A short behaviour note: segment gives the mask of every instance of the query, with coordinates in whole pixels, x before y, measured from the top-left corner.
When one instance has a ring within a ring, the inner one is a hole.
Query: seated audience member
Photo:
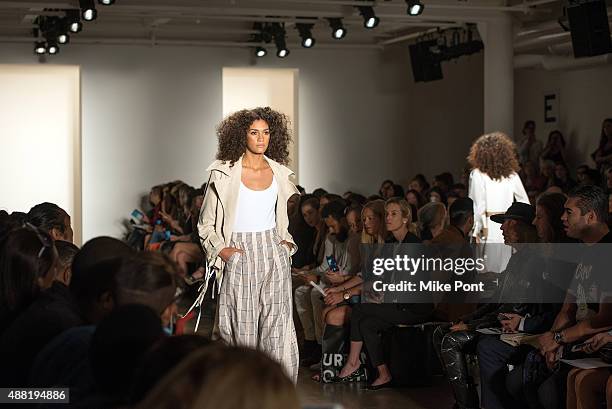
[[[312,193],[315,197],[319,199],[324,195],[328,193],[325,189],[321,188],[315,188]]]
[[[576,169],[576,178],[579,185],[582,185],[584,180],[585,174],[591,169],[588,165],[584,164],[579,166]]]
[[[80,249],[77,246],[70,242],[60,240],[56,240],[55,244],[58,254],[58,260],[57,271],[55,280],[60,282],[67,286],[69,286],[72,274],[72,266],[74,258]]]
[[[446,208],[441,202],[431,202],[419,209],[418,216],[420,231],[420,237],[426,245],[444,230],[446,219]]]
[[[322,331],[322,322],[319,318],[322,310],[322,305],[319,292],[313,291],[309,281],[318,282],[319,276],[311,272],[323,263],[326,251],[327,233],[325,222],[321,216],[319,199],[313,196],[306,199],[301,203],[301,211],[306,224],[310,227],[316,229],[316,234],[312,249],[314,263],[297,268],[292,267],[292,273],[301,284],[294,291],[294,300],[298,316],[304,332],[304,344],[302,352],[302,358],[305,363],[318,360],[320,353],[319,345],[321,341]]]
[[[363,205],[357,204],[353,204],[348,207],[346,211],[346,218],[349,229],[352,233],[356,234],[361,237],[363,227],[361,218],[361,214],[363,210]]]
[[[93,391],[92,374],[87,358],[92,335],[96,325],[119,306],[131,304],[139,304],[149,307],[160,317],[162,327],[165,331],[172,323],[172,317],[176,311],[175,297],[176,287],[177,267],[167,256],[160,253],[147,252],[131,254],[130,250],[121,257],[108,258],[109,254],[94,254],[105,248],[114,247],[121,250],[110,238],[98,238],[90,241],[83,247],[94,260],[89,260],[88,265],[77,268],[78,254],[75,263],[74,279],[90,278],[86,289],[83,282],[78,288],[71,288],[85,311],[90,311],[84,316],[89,317],[87,323],[95,325],[77,327],[66,331],[54,338],[37,356],[30,375],[30,385],[39,387],[51,385],[71,388],[71,402],[81,401]],[[108,239],[100,243],[99,239]]]
[[[506,379],[508,375],[508,365],[522,363],[531,348],[527,346],[513,347],[494,337],[487,336],[480,339],[477,347],[480,366],[481,394],[483,407],[494,409],[508,407],[520,407],[523,403],[515,401],[506,388]],[[520,331],[533,334],[543,333],[548,330],[561,307],[561,302],[553,303],[554,300],[562,300],[573,273],[571,264],[559,261],[554,257],[543,254],[545,261],[543,275],[547,277],[542,284],[542,289],[546,296],[546,302],[534,305],[530,315],[519,315],[515,313],[507,313],[508,320],[501,321],[506,331]],[[561,219],[566,198],[562,193],[541,194],[536,205],[536,215],[533,222],[541,243],[561,243],[568,242]],[[541,244],[539,249],[546,250]]]
[[[456,183],[451,186],[451,191],[455,193],[459,198],[463,198],[468,196],[467,186],[463,183]]]
[[[380,244],[385,243],[388,233],[385,226],[385,202],[379,199],[366,203],[361,213],[361,223],[362,227],[361,236],[361,244]],[[361,289],[361,285],[363,281],[358,273],[343,284],[343,288],[350,292],[351,296],[360,294]]]
[[[295,195],[291,197],[296,199],[296,203],[289,215],[289,232],[293,238],[297,246],[297,252],[291,257],[292,269],[299,270],[307,266],[314,265],[316,259],[313,249],[317,235],[317,231],[316,227],[310,225],[306,222],[301,210],[303,204],[314,196],[306,194],[301,196]]]
[[[555,166],[554,177],[552,185],[560,187],[563,192],[568,192],[576,186],[576,182],[570,177],[568,167],[562,162],[558,162]]]
[[[410,204],[414,206],[418,209],[422,207],[426,202],[426,200],[421,193],[413,189],[411,189],[406,192],[405,197],[406,201]]]
[[[430,316],[432,309],[432,304],[408,304],[392,303],[388,299],[388,303],[378,304],[357,304],[353,306],[350,322],[350,334],[351,340],[348,358],[336,381],[349,381],[360,374],[360,354],[364,346],[371,362],[378,372],[378,376],[367,388],[377,390],[391,385],[391,374],[383,358],[381,341],[379,333],[398,324],[412,324],[426,321]],[[386,212],[385,221],[387,231],[391,234],[386,243],[420,243],[419,238],[409,231],[411,221],[410,208],[407,202],[400,198],[390,198],[385,205]]]
[[[437,187],[445,196],[449,192],[450,188],[454,183],[454,179],[452,175],[448,172],[444,172],[434,177],[433,187]]]
[[[362,206],[367,202],[367,198],[364,196],[360,194],[356,193],[350,193],[345,199],[348,204],[349,207],[358,206]]]
[[[183,409],[252,409],[256,408],[275,409],[301,409],[296,389],[279,364],[260,351],[243,348],[211,345],[191,354],[162,379],[148,395],[133,409],[165,409],[179,407]]]
[[[26,386],[30,371],[35,355],[53,338],[68,329],[83,324],[80,313],[71,295],[67,285],[70,280],[71,260],[79,249],[71,243],[63,241],[56,241],[58,256],[57,268],[55,270],[55,279],[49,288],[41,292],[28,308],[19,315],[0,337],[0,354],[3,358],[2,373],[9,376],[11,383],[4,383],[9,386]]]
[[[612,165],[612,118],[608,118],[603,121],[602,125],[600,138],[599,145],[597,149],[591,156],[595,163],[598,171],[606,168]]]
[[[29,307],[42,290],[50,287],[54,279],[57,265],[57,253],[52,239],[49,234],[30,225],[8,232],[0,241],[0,336],[19,315]]]
[[[322,211],[323,207],[327,204],[331,202],[336,201],[340,202],[345,205],[345,200],[340,196],[336,194],[332,193],[325,193],[320,199],[320,211]]]
[[[147,306],[136,304],[129,304],[118,307],[100,322],[92,335],[90,347],[90,363],[95,386],[95,392],[78,405],[82,408],[115,408],[128,403],[128,398],[131,387],[134,382],[134,375],[138,367],[143,363],[143,359],[147,351],[157,342],[164,338],[162,323],[158,314]]]
[[[466,197],[456,199],[453,204],[449,206],[449,223],[440,234],[431,240],[431,244],[435,246],[437,250],[444,252],[443,257],[473,257],[472,250],[468,247],[470,243],[470,233],[473,227],[474,221],[474,212],[472,199]],[[465,297],[453,294],[443,294],[439,302],[436,306],[435,314],[437,319],[445,321],[453,321],[460,317],[473,311],[474,307],[473,304],[464,304]],[[448,282],[453,276],[440,273],[440,281]]]
[[[410,182],[408,186],[409,191],[410,190],[415,190],[420,193],[424,195],[427,190],[429,190],[430,186],[426,179],[424,175],[420,174],[417,174]]]
[[[612,166],[605,171],[605,180],[606,184],[605,185],[607,193],[612,193]]]
[[[562,364],[556,372],[546,372],[546,366],[552,367],[557,364],[559,347],[566,345],[568,350],[572,343],[583,340],[612,326],[612,304],[606,301],[607,275],[608,267],[606,263],[597,263],[600,257],[590,252],[598,247],[586,246],[580,260],[576,260],[576,273],[567,293],[564,303],[550,329],[537,339],[544,359],[543,366],[545,375],[526,383],[522,375],[524,366],[517,366],[507,377],[507,388],[515,400],[524,404],[537,405],[544,408],[560,408],[564,399],[566,380],[569,368]],[[565,210],[562,217],[567,236],[590,244],[612,242],[612,235],[607,225],[608,201],[603,189],[595,186],[580,186],[570,192],[564,206]],[[533,363],[526,361],[524,365],[532,367]],[[586,270],[590,271],[589,275],[579,273]]]
[[[548,160],[540,160],[540,173],[542,177],[546,179],[546,183],[545,188],[546,188],[554,184],[555,172],[555,162]]]
[[[540,160],[549,160],[555,163],[560,163],[565,164],[565,148],[566,144],[562,133],[558,130],[550,131],[548,138],[547,143],[542,152],[540,156]]]
[[[531,161],[528,161],[523,164],[521,175],[524,185],[526,192],[541,192],[547,188],[548,180],[538,172],[535,162]]]
[[[134,381],[130,393],[130,403],[134,405],[138,404],[155,386],[159,381],[184,359],[193,352],[198,351],[213,344],[207,338],[195,334],[191,335],[185,335],[165,337],[158,341],[146,354],[143,358],[140,365],[134,374]]]
[[[394,182],[390,180],[385,180],[381,185],[378,194],[385,200],[389,198],[394,196],[395,193]]]
[[[536,241],[536,233],[532,223],[535,213],[533,207],[525,203],[515,202],[504,214],[491,216],[492,220],[501,225],[505,243],[514,247],[515,252],[510,259],[504,273],[504,286],[500,286],[493,298],[497,303],[484,304],[474,312],[465,316],[455,325],[440,325],[434,332],[434,344],[441,360],[447,377],[451,384],[457,407],[463,409],[480,407],[476,386],[468,371],[466,358],[466,354],[475,352],[480,334],[476,329],[501,326],[497,315],[511,313],[525,316],[534,312],[531,305],[523,302],[512,303],[502,302],[512,295],[522,294],[526,300],[533,299],[541,286],[533,285],[524,289],[525,283],[532,278],[529,273],[535,271],[543,271],[543,261],[536,253],[521,245],[523,243],[532,243]]]
[[[73,243],[73,233],[70,216],[56,204],[45,202],[31,208],[27,215],[27,222],[40,229],[48,233],[55,240],[61,240]]]
[[[439,188],[435,186],[434,185],[427,193],[428,202],[433,203],[441,203],[446,206],[447,200],[446,194]]]
[[[519,156],[520,163],[525,163],[528,161],[538,162],[542,149],[542,145],[535,135],[536,125],[533,120],[527,120],[524,124],[522,132],[523,136],[517,144],[517,148]]]
[[[325,251],[323,260],[316,270],[321,275],[320,284],[321,288],[340,287],[355,275],[360,265],[359,256],[359,238],[355,234],[350,234],[344,213],[345,207],[343,203],[338,201],[333,201],[324,206],[322,212],[322,217],[328,228],[328,233],[325,244]],[[324,304],[332,305],[329,299],[323,300],[317,290],[311,291],[310,298],[313,316],[316,325],[323,326]],[[302,360],[302,365],[309,366],[318,363],[321,357],[320,345],[317,345],[317,350],[309,357]],[[334,259],[338,270],[332,272],[329,259]]]
[[[587,369],[574,368],[568,373],[567,384],[567,396],[566,409],[572,409],[608,408],[612,407],[612,376],[608,367],[603,368]],[[597,334],[587,340],[583,351],[590,354],[597,353],[603,347],[612,343],[612,335],[610,331],[606,331]],[[605,406],[601,404],[605,402]]]
[[[583,175],[582,179],[582,183],[579,185],[586,186],[600,186],[601,184],[601,178],[602,180],[601,174],[598,170],[592,169],[588,169]]]

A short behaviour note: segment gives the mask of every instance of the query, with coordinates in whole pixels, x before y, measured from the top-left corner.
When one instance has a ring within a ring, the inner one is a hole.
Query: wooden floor
[[[435,377],[433,387],[411,387],[383,389],[378,391],[369,391],[364,389],[365,385],[361,383],[333,384],[324,384],[312,381],[311,377],[314,372],[304,367],[300,367],[297,388],[303,408],[325,409],[451,409],[454,403],[451,390],[447,382],[441,377]],[[210,303],[205,303],[206,307],[203,314],[198,333],[205,336],[209,337],[212,332],[214,311]],[[186,333],[193,333],[195,319],[188,324]],[[183,311],[189,304],[181,305]]]
[[[428,387],[396,388],[390,388],[373,391],[364,390],[364,384],[359,383],[341,384],[321,384],[310,380],[311,372],[306,368],[300,368],[297,390],[304,408],[322,408],[337,409],[332,404],[340,404],[343,409],[451,409],[453,405],[452,395],[449,387],[442,378],[436,378],[434,386]]]

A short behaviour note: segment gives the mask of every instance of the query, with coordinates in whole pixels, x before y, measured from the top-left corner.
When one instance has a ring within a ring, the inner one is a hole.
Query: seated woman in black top
[[[353,306],[351,321],[351,340],[349,356],[336,381],[348,381],[360,375],[360,353],[365,343],[371,364],[378,369],[378,376],[367,388],[375,390],[391,385],[391,376],[388,366],[383,360],[380,332],[399,324],[412,324],[426,321],[431,313],[432,308],[431,304],[414,304],[372,303],[368,304],[364,303]],[[395,243],[420,243],[419,238],[409,231],[412,218],[409,204],[403,198],[390,198],[385,205],[386,215],[385,219],[386,227],[393,237],[386,242]]]

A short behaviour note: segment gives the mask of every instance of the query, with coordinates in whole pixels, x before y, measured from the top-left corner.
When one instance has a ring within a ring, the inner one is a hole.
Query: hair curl
[[[505,134],[500,132],[496,132],[480,136],[473,144],[467,157],[468,161],[473,168],[477,168],[488,175],[491,179],[498,180],[510,176],[511,174],[519,171],[519,165],[515,143]]]
[[[246,141],[246,137],[249,129],[253,122],[257,120],[262,120],[266,122],[270,130],[270,139],[268,147],[265,154],[273,160],[282,164],[286,165],[288,162],[289,151],[288,146],[291,140],[290,125],[289,119],[285,114],[275,111],[268,107],[259,107],[254,109],[237,111],[226,118],[220,123],[217,129],[217,134],[219,143],[217,159],[224,161],[229,161],[232,166],[245,152],[247,148]]]

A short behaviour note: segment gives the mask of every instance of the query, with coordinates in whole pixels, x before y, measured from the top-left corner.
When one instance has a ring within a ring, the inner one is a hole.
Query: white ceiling
[[[419,17],[407,16],[404,0],[213,0],[117,0],[113,6],[97,5],[98,17],[94,22],[86,22],[83,31],[72,36],[73,43],[136,44],[247,47],[254,33],[253,22],[285,22],[288,47],[298,46],[300,40],[295,26],[295,22],[315,20],[313,34],[317,41],[316,47],[367,48],[380,48],[397,42],[414,40],[420,33],[437,28],[453,27],[485,20],[496,13],[508,12],[515,21],[516,33],[515,46],[518,52],[555,52],[555,47],[561,47],[556,51],[568,53],[564,48],[570,40],[557,21],[563,14],[563,0],[424,0],[425,12]],[[78,8],[78,0],[52,1],[0,0],[0,42],[16,42],[31,43],[34,18],[38,15],[65,15],[61,10]],[[374,30],[365,30],[357,5],[373,6],[377,16],[382,20]],[[332,40],[327,17],[342,17],[348,32],[343,40]]]

